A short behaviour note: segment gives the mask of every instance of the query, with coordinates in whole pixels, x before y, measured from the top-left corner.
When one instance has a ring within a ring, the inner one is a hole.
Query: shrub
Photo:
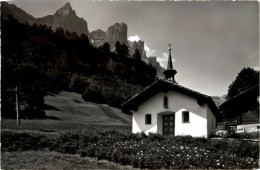
[[[150,139],[148,140],[155,141],[162,141],[164,139],[162,135],[155,133],[149,133],[148,138]]]
[[[70,79],[69,86],[69,88],[76,92],[80,93],[82,94],[89,85],[89,81],[88,77],[80,76],[77,74],[73,74]]]
[[[257,144],[252,143],[241,140],[242,141],[237,142],[233,142],[229,144],[228,149],[229,153],[234,154],[235,154],[240,157],[250,157],[256,159],[260,158],[259,157],[259,149]]]
[[[42,110],[40,110],[34,107],[30,106],[28,107],[27,107],[23,110],[20,112],[20,117],[23,118],[35,119],[36,118],[44,118],[45,116],[45,112]]]
[[[259,132],[252,132],[250,133],[235,133],[229,134],[225,137],[229,138],[242,139],[258,139],[259,137]]]
[[[2,151],[19,151],[34,150],[43,149],[47,147],[48,145],[44,139],[45,139],[43,136],[39,135],[23,133],[7,132],[1,132]]]
[[[86,88],[85,92],[83,93],[82,98],[86,101],[88,101],[98,103],[104,103],[104,99],[102,95],[101,95],[99,90],[98,89],[88,88],[90,87]]]

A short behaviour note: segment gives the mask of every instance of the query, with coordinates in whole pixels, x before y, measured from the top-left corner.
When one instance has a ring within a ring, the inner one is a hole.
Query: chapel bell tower
[[[166,70],[162,73],[165,75],[165,79],[173,82],[176,83],[175,79],[174,78],[174,77],[177,72],[174,68],[173,70],[173,67],[171,53],[171,44],[169,44],[169,56],[168,61],[167,70]]]

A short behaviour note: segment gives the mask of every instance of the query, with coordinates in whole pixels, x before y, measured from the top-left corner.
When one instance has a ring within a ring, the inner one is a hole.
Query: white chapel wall
[[[138,111],[133,113],[133,133],[143,132],[147,133],[151,132],[156,133],[162,133],[160,121],[161,123],[161,116],[157,114],[159,113],[167,111],[175,112],[175,135],[186,135],[199,136],[203,136],[207,137],[207,110],[205,104],[202,106],[197,105],[197,100],[191,97],[175,91],[170,91],[166,93],[167,98],[168,96],[168,108],[163,108],[163,102],[164,92],[160,92],[156,94],[149,99],[148,99],[143,103],[138,106]],[[182,123],[182,111],[187,109],[190,113],[190,123]],[[145,114],[152,114],[152,120],[151,125],[145,125]]]
[[[182,120],[182,111],[188,110],[183,108],[178,111],[175,116],[175,134],[176,136],[180,135],[190,135],[194,137],[207,137],[207,124],[206,113],[206,109],[205,109],[200,112],[194,113],[196,112],[189,111],[190,116],[190,120],[189,123],[184,123]]]

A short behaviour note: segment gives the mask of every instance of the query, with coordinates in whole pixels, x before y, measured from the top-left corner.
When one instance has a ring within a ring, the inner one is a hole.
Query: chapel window
[[[145,117],[145,123],[146,125],[150,125],[151,123],[151,114],[146,114]]]
[[[183,123],[189,123],[189,111],[183,111],[182,114],[183,119]]]
[[[163,106],[164,108],[168,108],[168,99],[166,95],[165,95],[163,99]]]

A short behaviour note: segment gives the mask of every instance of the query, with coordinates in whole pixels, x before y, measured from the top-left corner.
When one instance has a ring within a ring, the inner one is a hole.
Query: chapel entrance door
[[[175,114],[172,114],[168,115],[163,115],[162,119],[163,121],[163,134],[164,136],[173,135],[174,137],[175,132],[174,134],[175,130]]]

